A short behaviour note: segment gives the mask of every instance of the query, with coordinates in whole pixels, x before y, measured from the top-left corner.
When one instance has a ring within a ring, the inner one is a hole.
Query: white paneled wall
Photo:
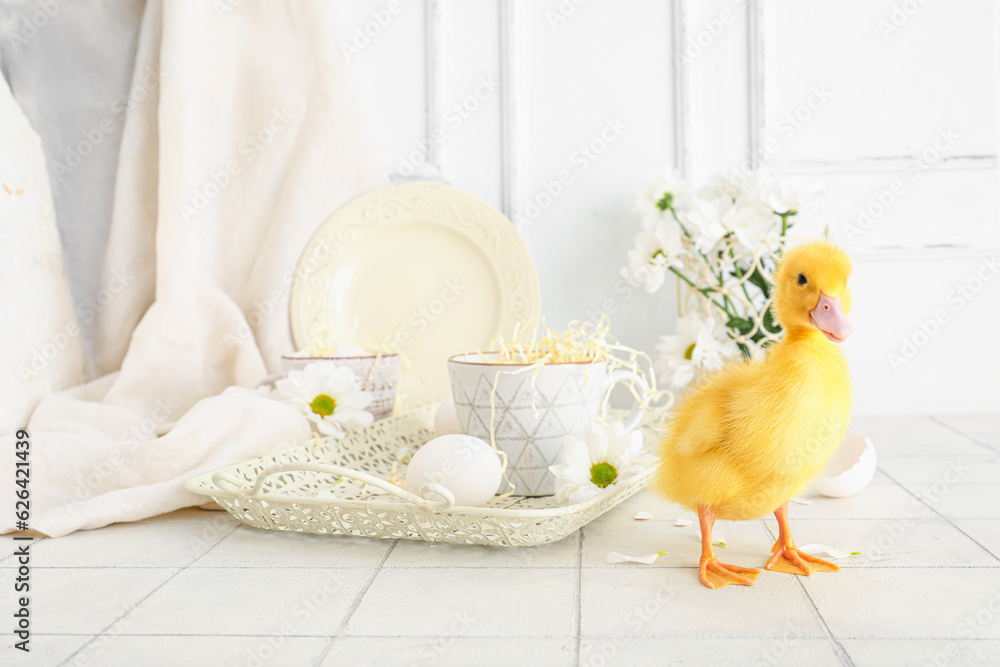
[[[818,211],[797,230],[820,234],[827,226],[855,257],[855,334],[848,343],[860,413],[1000,412],[1000,276],[989,268],[1000,247],[998,216],[996,6],[988,0],[946,3],[893,0],[852,0],[838,3],[717,0],[360,0],[345,4],[344,17],[351,31],[381,17],[384,23],[349,59],[370,89],[387,179],[394,173],[438,177],[485,199],[515,220],[539,267],[547,323],[556,326],[608,312],[620,339],[651,352],[658,336],[673,329],[677,296],[669,286],[653,297],[627,286],[619,272],[639,222],[633,209],[637,187],[665,168],[676,166],[696,180],[765,162],[780,173],[822,181],[828,190]]]
[[[675,162],[671,3],[647,0],[627,2],[599,2],[583,4],[562,20],[558,7],[575,7],[573,3],[517,3],[511,26],[514,69],[510,93],[514,99],[512,206],[509,213],[519,227],[537,263],[542,280],[544,309],[548,321],[557,327],[578,318],[594,319],[601,310],[609,311],[618,336],[631,343],[649,349],[657,334],[670,326],[674,308],[664,299],[637,293],[619,275],[638,223],[633,211],[636,186]]]
[[[749,9],[756,13],[758,71],[751,81],[759,106],[759,137],[781,140],[781,150],[770,162],[780,172],[805,174],[825,181],[828,189],[816,227],[829,225],[855,258],[855,336],[848,342],[859,410],[886,413],[1000,411],[1000,349],[996,346],[1000,295],[1000,265],[993,268],[1000,246],[997,163],[997,73],[994,67],[994,4],[988,0],[953,3],[931,3],[856,0],[839,3],[757,3]],[[782,120],[808,101],[807,90],[822,89],[825,99],[794,132],[783,131]]]

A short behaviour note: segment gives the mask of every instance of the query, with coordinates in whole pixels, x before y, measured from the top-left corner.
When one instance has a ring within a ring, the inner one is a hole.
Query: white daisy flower
[[[730,201],[725,199],[717,199],[712,201],[697,201],[694,207],[689,211],[680,214],[680,218],[688,232],[692,236],[699,251],[708,255],[728,232],[723,222],[724,217],[734,204]]]
[[[723,217],[723,222],[726,227],[736,238],[736,252],[740,259],[739,263],[744,270],[750,266],[753,254],[764,244],[767,237],[774,236],[779,233],[781,226],[781,217],[753,203],[746,203],[741,200],[735,203]]]
[[[656,348],[658,355],[654,365],[662,382],[667,383],[678,389],[685,387],[701,372],[721,368],[725,360],[735,353],[735,348],[721,326],[714,320],[701,318],[697,312],[692,311],[677,321],[677,334],[663,336]]]
[[[652,230],[640,232],[636,238],[636,248],[628,252],[629,266],[622,270],[622,274],[634,286],[643,286],[649,294],[657,291],[663,284],[666,272],[671,267],[678,267],[682,265],[681,257],[684,247],[680,231],[674,222],[662,222],[655,225]]]
[[[709,201],[724,199],[730,201],[735,201],[741,194],[741,187],[735,180],[726,177],[720,174],[717,174],[712,177],[710,182],[698,191],[697,195],[702,199]]]
[[[653,229],[657,223],[673,219],[668,209],[676,210],[686,204],[691,195],[691,186],[689,182],[681,178],[677,170],[666,172],[661,176],[646,184],[638,194],[636,204],[638,209],[642,215],[644,227],[648,230]]]
[[[744,187],[744,196],[746,200],[756,202],[766,210],[779,215],[787,214],[794,215],[799,213],[806,209],[819,197],[823,194],[823,188],[815,183],[806,184],[801,178],[782,178],[765,169],[752,175]]]
[[[622,269],[622,274],[631,285],[644,287],[648,293],[654,293],[661,287],[665,279],[665,271],[656,269],[646,264],[630,264],[629,266]]]
[[[359,380],[349,368],[335,365],[329,362],[314,362],[299,370],[290,371],[287,377],[276,382],[273,397],[296,406],[315,426],[319,433],[341,439],[350,431],[365,427],[373,423],[373,414],[365,410],[372,401],[372,393],[361,390]]]
[[[626,432],[621,422],[615,422],[607,425],[593,424],[565,438],[565,448],[561,465],[550,466],[550,470],[556,477],[556,500],[561,504],[575,504],[584,502],[599,495],[607,488],[630,476],[640,473],[657,460],[655,456],[643,453],[643,434],[638,430]]]

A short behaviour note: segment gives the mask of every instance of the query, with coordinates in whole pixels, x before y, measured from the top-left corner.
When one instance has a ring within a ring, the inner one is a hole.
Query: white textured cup
[[[615,384],[634,382],[643,401],[649,389],[641,378],[624,369],[609,372],[605,363],[554,363],[541,366],[496,363],[497,353],[454,355],[448,363],[458,423],[462,432],[490,441],[491,416],[496,445],[508,455],[507,475],[515,486],[515,495],[532,496],[552,495],[555,491],[555,478],[548,468],[561,462],[566,436],[597,420],[605,397]],[[636,428],[643,415],[642,405],[637,405],[625,422],[626,429]],[[491,408],[491,395],[495,403],[495,410]]]
[[[373,393],[373,401],[367,409],[377,420],[391,415],[394,407],[399,378],[400,362],[398,354],[335,357],[331,356],[320,357],[310,356],[283,355],[281,359],[282,372],[286,376],[290,370],[300,370],[312,363],[328,363],[338,366],[345,366],[355,373],[361,384],[361,389]]]

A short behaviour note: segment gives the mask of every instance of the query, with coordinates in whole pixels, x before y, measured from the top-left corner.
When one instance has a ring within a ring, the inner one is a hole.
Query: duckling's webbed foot
[[[779,524],[779,536],[772,550],[772,555],[767,562],[766,569],[773,571],[809,576],[815,572],[836,572],[840,569],[837,565],[805,553],[796,547],[791,536],[788,518],[787,501],[774,512]]]
[[[837,565],[802,552],[794,544],[782,545],[779,539],[772,549],[772,555],[767,562],[766,569],[779,572],[808,576],[815,572],[834,572],[840,569]]]
[[[739,567],[721,562],[715,556],[707,558],[703,557],[700,562],[699,578],[704,585],[713,589],[720,588],[732,584],[751,586],[755,585],[760,570],[752,568]]]
[[[758,569],[741,567],[719,562],[715,555],[711,536],[717,510],[701,505],[698,510],[702,539],[703,554],[700,560],[699,573],[699,579],[707,587],[713,589],[724,587],[731,584],[753,586],[760,572]]]

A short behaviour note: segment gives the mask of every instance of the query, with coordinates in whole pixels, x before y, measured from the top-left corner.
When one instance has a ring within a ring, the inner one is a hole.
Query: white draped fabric
[[[346,71],[330,2],[187,2],[183,0],[149,0],[142,13],[129,92],[115,112],[125,111],[100,283],[104,293],[96,311],[92,363],[99,378],[2,414],[0,451],[0,497],[14,498],[14,430],[28,420],[31,469],[31,528],[52,536],[153,515],[204,501],[182,489],[189,477],[285,447],[308,436],[307,422],[292,409],[253,393],[252,388],[292,348],[288,322],[288,295],[295,263],[311,232],[345,200],[379,183],[368,156],[363,104]],[[10,332],[20,317],[32,321],[37,337],[81,319],[86,309],[68,307],[64,271],[54,264],[42,281],[38,265],[0,265],[0,311],[6,320],[0,343],[17,352],[19,364],[1,366],[4,396],[27,392],[22,352],[30,343]],[[25,160],[40,161],[41,145],[18,137],[32,134],[5,84],[0,91],[0,144],[4,153],[18,144]],[[36,214],[0,218],[0,231],[26,241],[47,235],[50,251],[53,221],[39,202]],[[70,368],[35,393],[82,378],[79,333],[38,374],[47,378],[57,366]],[[14,529],[13,501],[0,506],[0,533]],[[48,109],[38,104],[28,116],[44,119]],[[25,287],[20,292],[3,290],[6,280]],[[26,290],[39,296],[27,311]],[[5,51],[5,70],[16,66]],[[59,169],[49,155],[49,174]],[[77,170],[91,167],[84,156]]]

